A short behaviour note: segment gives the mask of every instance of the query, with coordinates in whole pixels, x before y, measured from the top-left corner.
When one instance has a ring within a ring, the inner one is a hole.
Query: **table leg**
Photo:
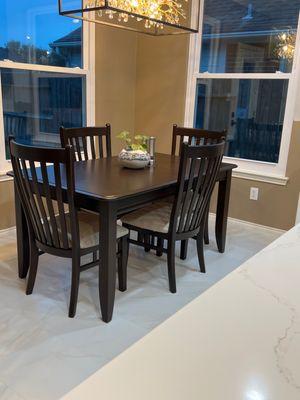
[[[22,205],[17,190],[16,185],[14,185],[15,203],[16,228],[17,240],[18,267],[18,272],[19,278],[23,279],[26,278],[29,268],[30,261],[29,260],[30,256],[29,255],[29,241],[28,228],[27,223]]]
[[[99,277],[99,294],[102,317],[103,321],[107,323],[111,321],[113,313],[115,295],[116,281],[116,247],[117,243],[116,236],[116,227],[117,215],[110,204],[106,204],[101,207],[100,224],[100,254]]]
[[[229,204],[232,173],[231,170],[226,172],[226,176],[223,180],[219,181],[218,196],[217,205],[216,220],[216,224],[215,228],[216,238],[218,249],[220,253],[224,253],[225,249],[226,240],[227,224]]]

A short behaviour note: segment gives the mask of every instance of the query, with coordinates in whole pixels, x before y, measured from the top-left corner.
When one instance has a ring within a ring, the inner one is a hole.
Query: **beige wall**
[[[137,36],[135,33],[97,25],[96,30],[96,125],[101,125],[109,122],[112,126],[112,148],[115,155],[121,149],[122,143],[116,138],[116,134],[123,130],[133,131],[135,120],[135,96],[136,64]]]
[[[15,225],[14,201],[14,196],[13,181],[2,181],[0,184],[0,230],[9,228]]]
[[[170,152],[171,144],[172,125],[175,123],[182,124],[184,120],[185,92],[186,92],[186,78],[188,51],[188,43],[189,37],[185,35],[177,37],[171,36],[158,38],[138,35],[137,58],[136,101],[135,127],[136,131],[157,137],[157,150],[161,152]]]
[[[163,152],[169,152],[171,145],[172,123],[182,124],[184,120],[185,96],[187,74],[188,38],[176,38],[172,37],[164,38],[150,38],[139,35],[137,51],[136,113],[135,124],[137,130],[157,137],[157,150]],[[230,216],[251,222],[283,229],[288,229],[294,225],[298,198],[300,190],[300,122],[295,122],[294,125],[287,169],[287,175],[290,179],[286,187],[236,178],[233,178],[230,207]],[[250,186],[259,187],[259,201],[253,201],[249,199]],[[212,204],[212,210],[215,206],[215,195]]]

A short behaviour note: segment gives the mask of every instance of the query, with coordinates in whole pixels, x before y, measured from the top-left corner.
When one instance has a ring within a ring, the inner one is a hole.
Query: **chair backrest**
[[[188,138],[187,143],[190,145],[200,145],[213,144],[221,142],[224,140],[226,140],[227,132],[226,130],[222,131],[212,131],[200,129],[189,128],[181,127],[176,126],[178,125],[173,125],[172,147],[171,152],[172,156],[176,154],[177,146],[178,141],[179,143],[179,148],[178,150],[180,156],[181,152],[181,147],[184,142],[186,137]]]
[[[183,143],[182,147],[178,177],[178,190],[171,214],[170,229],[171,233],[178,235],[192,233],[193,235],[198,233],[211,197],[214,186],[216,181],[223,156],[225,147],[225,140],[217,144],[197,146],[193,146]]]
[[[66,147],[66,145],[70,145],[74,148],[75,158],[78,161],[100,158],[107,157],[111,157],[111,127],[109,123],[104,127],[92,127],[72,128],[68,128],[60,127],[60,133],[61,143],[62,147]],[[97,155],[95,139],[98,141],[98,153]]]
[[[13,138],[9,138],[9,146],[16,185],[29,227],[31,233],[38,244],[57,249],[71,249],[71,243],[79,243],[79,230],[77,214],[74,202],[75,187],[74,182],[74,161],[72,148],[68,146],[64,149],[56,149],[40,148],[22,145],[15,142]],[[64,204],[68,205],[69,218],[67,220],[67,215]]]

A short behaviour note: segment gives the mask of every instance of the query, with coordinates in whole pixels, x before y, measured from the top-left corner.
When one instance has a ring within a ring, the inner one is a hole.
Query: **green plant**
[[[136,135],[132,140],[130,132],[126,131],[122,131],[117,135],[117,139],[118,138],[125,141],[126,145],[126,150],[132,150],[137,151],[135,150],[147,151],[147,142],[148,136],[142,135],[143,134]]]

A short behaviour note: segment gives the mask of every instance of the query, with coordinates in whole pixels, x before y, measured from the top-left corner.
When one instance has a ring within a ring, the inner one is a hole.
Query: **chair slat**
[[[180,150],[185,137],[187,136],[189,145],[199,145],[197,146],[208,144],[214,144],[226,139],[227,131],[212,131],[208,130],[191,128],[179,127],[177,125],[173,125],[172,145],[171,152],[172,155],[176,155],[177,143],[179,137],[179,155],[182,154]]]
[[[58,208],[58,214],[61,231],[61,235],[60,246],[65,249],[67,249],[70,247],[69,244],[67,226],[66,219],[66,215],[64,207],[62,191],[60,164],[58,163],[54,163],[55,184],[56,188],[56,196]]]
[[[90,143],[91,153],[92,159],[96,159],[95,145],[94,141],[94,137],[92,136],[90,136]]]
[[[222,157],[220,157],[215,160],[212,164],[211,176],[216,177],[213,179],[211,179],[207,186],[206,191],[204,195],[204,200],[202,206],[202,207],[199,211],[198,218],[196,222],[197,226],[203,223],[203,218],[205,215],[206,205],[208,205],[215,183],[218,172],[222,161]]]
[[[205,158],[201,158],[198,163],[197,181],[193,191],[193,195],[191,199],[190,205],[186,219],[186,221],[184,229],[186,230],[190,229],[190,230],[194,229],[194,228],[191,222],[193,217],[196,213],[196,206],[197,202],[200,198],[200,194],[199,194],[205,175],[205,169],[207,161]]]
[[[71,144],[74,148],[75,158],[78,161],[100,158],[107,157],[111,157],[111,128],[109,124],[104,127],[93,127],[71,128],[65,128],[61,127],[60,130],[61,143],[62,147],[65,147],[67,143]],[[97,154],[95,143],[96,138],[98,142],[98,146],[97,149],[100,154]],[[82,146],[80,146],[80,141],[82,141]],[[81,150],[83,150],[83,157],[81,151]]]
[[[58,228],[54,210],[53,203],[51,197],[47,168],[46,164],[45,162],[41,162],[41,169],[43,181],[43,189],[45,194],[47,206],[49,217],[51,224],[51,230],[53,245],[58,248],[60,247],[59,238]],[[45,220],[44,223],[46,222]]]
[[[194,179],[197,160],[198,159],[192,159],[189,167],[188,180],[187,187],[185,191],[183,204],[182,206],[180,218],[179,223],[177,230],[179,232],[181,232],[186,222],[186,216],[187,216],[190,204],[191,191],[193,184]]]
[[[78,161],[82,161],[81,149],[79,141],[79,138],[77,137],[75,137],[75,142],[76,152],[78,157]]]
[[[111,157],[111,128],[110,124],[106,124],[106,157]]]
[[[98,143],[99,157],[102,158],[103,158],[103,145],[102,136],[99,136],[98,139]]]
[[[35,215],[32,208],[28,195],[28,191],[25,182],[25,178],[26,180],[25,174],[22,169],[21,162],[19,159],[12,158],[11,160],[14,169],[15,177],[17,185],[17,189],[19,193],[20,198],[24,199],[23,202],[23,206],[26,210],[28,214],[28,216],[32,221],[32,227],[37,237],[40,237],[40,233],[38,228],[35,222]]]
[[[39,219],[42,223],[42,229],[45,233],[46,240],[47,240],[49,244],[52,244],[52,241],[51,232],[47,215],[40,191],[38,183],[38,179],[37,176],[35,163],[32,160],[28,163],[30,164],[30,168],[32,183],[34,191],[37,201],[40,212],[39,215]]]
[[[84,154],[85,160],[88,160],[89,158],[88,154],[87,141],[86,137],[82,137],[82,141]]]
[[[203,202],[204,204],[205,194],[206,188],[208,183],[211,178],[209,166],[210,166],[210,162],[209,160],[204,158],[203,161],[203,170],[202,175],[203,176],[199,177],[201,181],[199,187],[199,197],[196,202],[195,209],[191,223],[191,229],[195,229],[197,225],[198,221],[198,216],[201,214],[204,207]]]
[[[31,214],[33,225],[35,228],[37,236],[42,240],[44,237],[44,233],[41,221],[41,218],[36,205],[35,199],[34,199],[30,184],[30,179],[28,173],[27,166],[25,160],[20,160],[22,166],[21,173],[21,179],[23,180],[24,190],[28,206],[28,209]]]
[[[184,136],[180,136],[180,143],[179,147],[180,145],[179,150],[179,155],[181,155],[181,151],[182,145],[184,141]]]

